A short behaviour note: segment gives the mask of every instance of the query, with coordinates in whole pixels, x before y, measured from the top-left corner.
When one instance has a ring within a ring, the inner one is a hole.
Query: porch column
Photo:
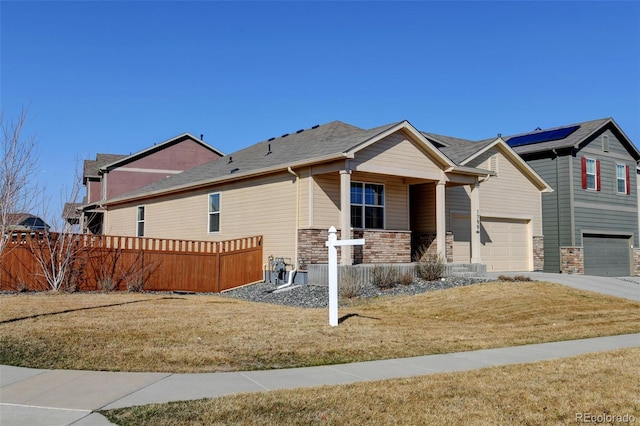
[[[436,184],[436,245],[439,255],[446,259],[446,222],[445,193],[446,183],[442,181]]]
[[[480,250],[481,246],[480,232],[481,228],[479,209],[480,210],[479,190],[480,183],[476,178],[475,184],[471,184],[470,200],[471,210],[470,214],[471,222],[471,239],[470,243],[471,247],[471,263],[482,263]]]
[[[341,232],[340,237],[342,240],[351,239],[351,216],[350,211],[351,201],[350,192],[351,174],[351,170],[340,170],[340,224]],[[351,246],[346,245],[341,247],[340,265],[352,265],[352,251]]]

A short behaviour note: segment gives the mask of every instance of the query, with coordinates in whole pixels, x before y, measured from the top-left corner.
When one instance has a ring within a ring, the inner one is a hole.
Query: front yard
[[[25,367],[130,371],[207,372],[296,367],[412,356],[639,332],[640,328],[640,303],[572,289],[555,284],[534,282],[516,283],[495,282],[432,292],[413,296],[381,297],[360,301],[341,308],[339,313],[343,320],[339,327],[329,327],[327,309],[307,309],[250,302],[217,296],[195,295],[113,293],[75,294],[13,294],[0,296],[0,363]]]

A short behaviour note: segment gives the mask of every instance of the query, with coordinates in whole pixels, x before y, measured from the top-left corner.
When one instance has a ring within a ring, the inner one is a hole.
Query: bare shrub
[[[499,281],[510,282],[514,282],[515,280],[513,277],[504,275],[497,276]]]
[[[414,276],[412,272],[406,271],[408,272],[401,273],[399,274],[398,281],[399,284],[405,286],[411,285],[414,281]]]
[[[395,267],[387,266],[375,265],[371,272],[371,283],[380,289],[388,289],[392,288],[396,286],[398,282],[398,271]]]
[[[363,286],[361,275],[353,268],[345,268],[342,272],[340,279],[339,288],[341,298],[354,298],[359,296],[362,290]]]
[[[530,277],[522,275],[518,275],[514,277],[515,281],[522,282],[528,282],[532,281]]]
[[[426,247],[423,246],[418,249],[414,258],[416,265],[416,270],[418,277],[426,281],[435,281],[441,278],[444,272],[445,260],[439,253],[433,253],[428,251]]]
[[[117,289],[117,286],[115,280],[111,277],[104,277],[98,281],[98,289],[102,291],[113,291]]]

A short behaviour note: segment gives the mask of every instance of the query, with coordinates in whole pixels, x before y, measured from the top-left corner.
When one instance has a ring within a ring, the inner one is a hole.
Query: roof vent
[[[271,137],[273,138],[268,139],[268,141],[272,141],[276,138],[275,137]]]
[[[289,135],[287,132],[285,135],[284,133],[281,137],[283,138],[288,136]]]
[[[271,148],[271,144],[268,144],[268,148],[267,155],[271,154],[272,153]]]
[[[501,132],[500,134],[499,132],[497,135],[498,138],[501,138],[502,136]]]
[[[200,134],[200,140],[203,141],[204,141],[204,134]]]
[[[232,156],[229,156],[228,164],[232,163],[233,161]]]
[[[232,174],[239,171],[239,168],[235,168],[231,170],[230,173],[231,174]]]
[[[541,131],[542,129],[540,127],[536,127],[535,131]]]
[[[314,125],[316,126],[312,126],[312,129],[315,129],[319,127],[319,125]]]
[[[297,134],[303,132],[304,130],[305,129],[301,129],[296,132]]]

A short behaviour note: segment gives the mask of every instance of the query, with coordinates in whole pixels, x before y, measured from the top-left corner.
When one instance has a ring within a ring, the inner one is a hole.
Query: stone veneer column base
[[[544,236],[534,236],[532,244],[533,252],[533,271],[539,271],[543,270],[544,266]]]
[[[414,248],[419,249],[423,246],[425,249],[427,254],[432,255],[438,254],[437,247],[436,232],[425,232],[415,237]],[[447,263],[453,262],[453,232],[447,232],[445,238],[445,253],[441,253],[443,258]]]
[[[382,263],[411,263],[411,231],[367,230],[353,230],[352,235],[354,239],[365,238],[366,247],[354,246],[352,251],[354,264],[363,263],[367,264]],[[325,244],[328,238],[328,229],[309,228],[298,230],[298,262],[301,270],[307,270],[307,264],[328,264],[328,253]],[[338,255],[340,260],[340,249]]]
[[[582,247],[560,247],[561,255],[561,272],[568,274],[584,274],[584,255]]]

